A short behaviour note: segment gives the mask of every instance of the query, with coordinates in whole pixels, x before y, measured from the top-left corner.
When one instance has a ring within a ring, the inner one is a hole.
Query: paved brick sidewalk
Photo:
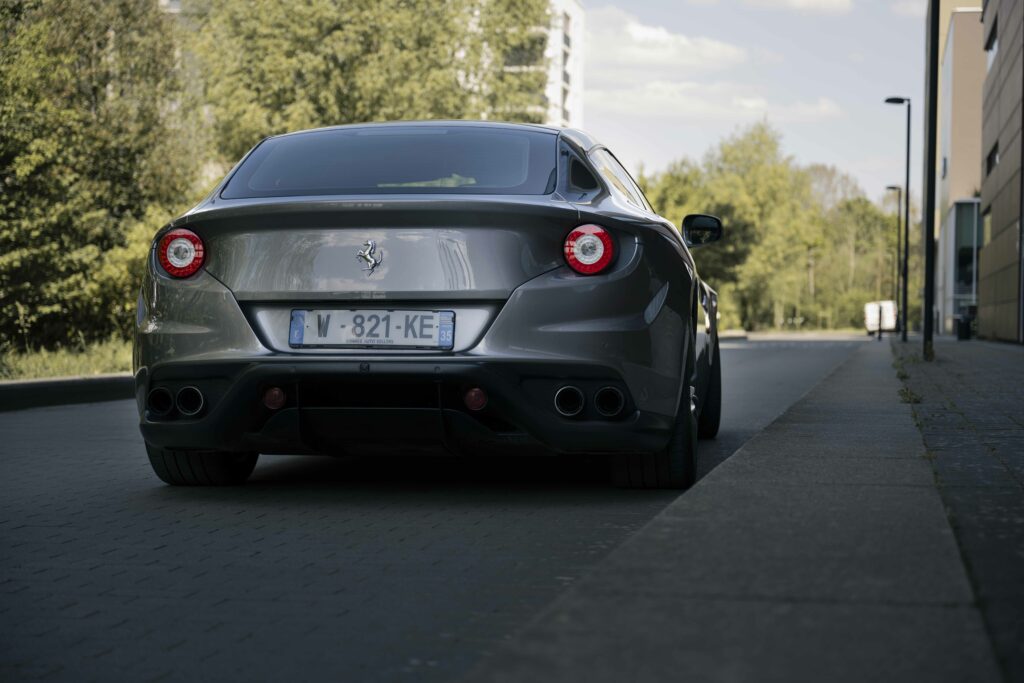
[[[1024,681],[1024,347],[983,342],[959,342],[944,340],[937,342],[934,363],[920,361],[920,344],[893,344],[899,370],[912,400],[921,400],[913,408],[977,599],[1007,681]]]
[[[350,460],[323,458],[265,458],[247,486],[218,489],[167,487],[153,476],[143,450],[132,401],[40,408],[0,416],[0,682],[33,680],[83,682],[255,681],[432,682],[451,680],[562,592],[587,567],[599,560],[674,498],[674,492],[615,491],[597,469],[591,481],[570,467],[497,460],[462,465],[456,460],[420,457]]]

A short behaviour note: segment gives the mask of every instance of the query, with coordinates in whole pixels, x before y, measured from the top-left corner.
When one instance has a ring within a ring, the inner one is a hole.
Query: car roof
[[[300,130],[268,137],[273,138],[295,136],[316,132],[335,130],[354,130],[362,128],[399,127],[469,127],[514,130],[527,130],[537,132],[544,132],[554,135],[560,134],[570,140],[585,151],[598,144],[586,133],[577,129],[552,126],[539,124],[476,120],[413,120],[411,121],[374,122],[339,125]]]

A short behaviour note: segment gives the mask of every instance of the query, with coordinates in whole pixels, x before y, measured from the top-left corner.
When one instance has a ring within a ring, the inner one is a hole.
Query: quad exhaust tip
[[[597,410],[603,417],[610,418],[618,417],[622,413],[625,406],[625,399],[623,394],[618,388],[611,386],[607,386],[598,390],[595,395],[595,406]]]
[[[196,386],[187,386],[180,389],[177,394],[175,400],[175,404],[179,412],[185,416],[194,416],[201,412],[204,406],[204,398],[202,393]]]
[[[560,387],[554,396],[554,405],[557,412],[564,417],[575,417],[581,413],[585,403],[585,399],[582,391],[577,387],[570,385]]]
[[[170,390],[164,387],[158,387],[151,390],[148,395],[146,404],[148,409],[152,415],[160,417],[168,415],[174,407],[175,402]]]

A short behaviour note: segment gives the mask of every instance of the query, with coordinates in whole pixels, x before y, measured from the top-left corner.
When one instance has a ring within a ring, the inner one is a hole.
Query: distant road
[[[150,471],[137,430],[131,401],[33,409],[0,416],[0,679],[83,680],[187,680],[200,676],[220,680],[289,680],[294,678],[363,681],[439,681],[455,679],[676,497],[672,492],[620,491],[608,485],[600,468],[546,459],[488,459],[467,463],[450,459],[405,457],[380,459],[264,458],[249,484],[235,489],[182,489],[163,486]],[[700,445],[700,473],[716,466],[841,363],[864,337],[731,341],[723,343],[724,409],[721,437]]]

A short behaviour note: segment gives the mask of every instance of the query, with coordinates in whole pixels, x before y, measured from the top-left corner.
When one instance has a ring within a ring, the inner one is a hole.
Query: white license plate
[[[376,346],[394,348],[429,348],[452,349],[454,340],[454,311],[406,310],[338,309],[324,309],[302,310],[292,310],[288,344],[293,347],[359,347]]]

